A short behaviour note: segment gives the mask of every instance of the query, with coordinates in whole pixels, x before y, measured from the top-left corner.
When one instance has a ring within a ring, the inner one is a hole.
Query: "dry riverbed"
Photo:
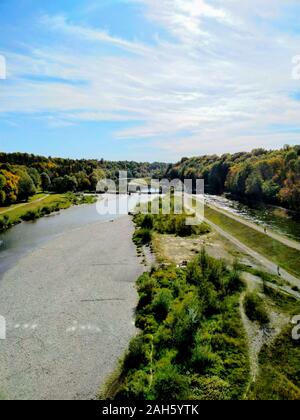
[[[131,239],[134,227],[129,217],[123,217],[112,222],[92,224],[62,235],[43,246],[21,260],[16,266],[6,273],[0,283],[0,314],[7,319],[7,340],[0,340],[0,397],[7,399],[90,399],[95,397],[101,385],[115,368],[117,361],[126,348],[131,337],[135,334],[134,319],[134,311],[137,301],[135,286],[136,279],[144,270]]]

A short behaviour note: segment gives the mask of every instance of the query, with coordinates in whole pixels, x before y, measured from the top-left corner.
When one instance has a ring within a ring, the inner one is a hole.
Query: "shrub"
[[[124,370],[127,371],[138,368],[143,364],[147,362],[147,344],[144,336],[140,334],[131,340],[129,347],[128,353],[126,355],[124,361]]]
[[[6,215],[2,216],[4,217],[0,217],[0,231],[3,231],[7,229],[11,226],[11,223],[9,217]]]
[[[133,236],[133,240],[136,245],[138,246],[142,246],[147,245],[151,242],[152,238],[152,231],[149,229],[145,229],[141,228],[141,229],[136,230]]]
[[[193,366],[198,373],[202,373],[203,374],[208,373],[207,371],[211,368],[213,367],[217,360],[217,356],[212,351],[211,346],[207,345],[196,344],[194,348],[192,353],[192,357],[191,361]]]
[[[263,299],[259,297],[256,293],[248,293],[245,298],[244,305],[246,314],[250,320],[254,322],[256,321],[258,322],[262,325],[264,325],[269,323],[269,317],[267,312],[265,306]]]
[[[173,299],[173,297],[171,291],[167,289],[161,289],[156,295],[153,301],[152,306],[155,318],[160,322],[166,319],[167,316],[171,306]]]
[[[39,210],[29,210],[28,212],[24,214],[21,218],[23,221],[32,221],[38,219],[41,215]]]
[[[155,375],[154,378],[152,391],[154,395],[154,399],[163,401],[178,400],[184,400],[188,397],[189,391],[189,381],[187,377],[180,374],[175,366],[170,365],[158,370]]]
[[[141,371],[134,371],[125,379],[125,383],[122,385],[121,389],[117,394],[114,399],[118,401],[119,400],[123,400],[136,401],[143,400],[147,399],[147,390],[149,387],[149,376],[145,372],[140,370]]]
[[[192,384],[193,388],[193,392],[192,399],[198,400],[215,401],[230,400],[230,384],[227,382],[219,378],[214,376],[215,377],[199,377],[194,379]]]
[[[143,229],[147,229],[152,230],[153,228],[153,219],[152,215],[144,215],[143,219],[141,223],[141,228]]]
[[[45,207],[42,207],[40,211],[41,215],[49,215],[51,214],[53,210],[52,208],[48,206],[43,206]]]

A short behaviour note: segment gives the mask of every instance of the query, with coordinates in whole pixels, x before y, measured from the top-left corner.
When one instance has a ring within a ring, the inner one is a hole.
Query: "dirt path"
[[[249,255],[256,260],[267,269],[267,271],[273,274],[278,275],[278,266],[263,256],[252,249],[245,245],[233,236],[225,231],[217,225],[209,220],[210,219],[205,218],[206,223],[212,226],[215,231],[235,245],[238,248],[245,253]],[[292,275],[285,270],[281,269],[281,277],[286,281],[292,285],[300,288],[300,279]],[[195,209],[191,206],[185,206],[191,213],[195,213]]]
[[[40,198],[41,199],[34,200],[34,201],[21,204],[13,206],[13,207],[1,212],[0,211],[0,215],[5,214],[19,208],[24,207],[28,205],[29,205],[40,202],[44,200],[48,197],[49,197],[49,194],[46,194],[46,195]]]
[[[300,243],[297,242],[287,238],[286,237],[276,233],[268,228],[266,233],[265,234],[264,228],[261,227],[256,224],[249,221],[241,217],[235,215],[209,203],[206,203],[206,205],[230,218],[247,226],[261,233],[263,233],[272,238],[291,248],[295,249],[300,250]]]
[[[43,246],[24,258],[12,269],[6,273],[0,283],[0,312],[7,320],[7,340],[0,340],[0,397],[10,399],[91,399],[97,394],[99,387],[113,370],[117,361],[126,348],[131,337],[135,334],[134,319],[134,311],[137,301],[135,282],[144,269],[136,255],[136,249],[132,242],[133,225],[130,218],[125,216],[112,222],[92,224],[64,234]]]

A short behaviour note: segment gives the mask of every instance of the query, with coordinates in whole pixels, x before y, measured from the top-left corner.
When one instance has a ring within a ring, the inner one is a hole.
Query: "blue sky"
[[[185,156],[248,150],[258,147],[275,148],[287,144],[300,144],[300,78],[294,77],[292,58],[300,55],[300,5],[298,0],[271,0],[255,0],[54,0],[50,2],[34,0],[0,0],[0,55],[6,59],[7,73],[6,80],[0,80],[0,149],[4,151],[21,151],[46,155],[91,158],[175,161]]]

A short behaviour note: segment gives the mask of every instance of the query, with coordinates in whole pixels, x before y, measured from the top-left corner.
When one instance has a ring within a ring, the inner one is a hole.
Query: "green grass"
[[[297,277],[300,277],[300,251],[289,247],[276,240],[245,225],[217,211],[206,206],[205,209],[205,217],[212,222],[236,238],[245,245],[264,256],[274,263]]]
[[[59,194],[53,194],[40,201],[34,203],[32,198],[27,204],[21,206],[15,205],[13,210],[10,206],[10,211],[0,215],[3,216],[7,215],[13,224],[18,222],[26,213],[30,211],[34,211],[40,209],[45,206],[51,206],[57,204],[63,207],[61,208],[65,208],[69,205],[69,201],[65,195]],[[39,197],[35,199],[42,198]]]
[[[47,194],[43,193],[38,193],[29,198],[27,203],[23,203],[23,202],[13,204],[6,206],[0,206],[0,211],[1,215],[5,215],[7,211],[9,214],[13,209],[21,206],[25,206],[24,207],[28,205],[32,202],[40,199],[47,196]]]
[[[275,284],[279,286],[285,286],[286,282],[282,280],[282,278],[278,276],[253,267],[248,266],[244,264],[239,263],[238,266],[240,271],[243,271],[253,275],[253,276],[260,277],[263,282],[267,282]]]
[[[293,340],[292,335],[292,330],[295,326],[289,323],[281,332],[272,343],[264,345],[259,356],[259,375],[256,380],[251,386],[247,398],[253,400],[300,400],[300,341]],[[300,313],[300,301],[279,291],[276,291],[268,286],[264,285],[264,292],[268,299],[272,300],[272,305],[275,311],[279,313],[284,314],[291,318]]]
[[[260,367],[260,374],[257,380],[252,386],[249,393],[248,398],[254,400],[300,400],[300,345],[292,339],[292,326],[288,326],[271,345],[263,347],[259,357]]]

